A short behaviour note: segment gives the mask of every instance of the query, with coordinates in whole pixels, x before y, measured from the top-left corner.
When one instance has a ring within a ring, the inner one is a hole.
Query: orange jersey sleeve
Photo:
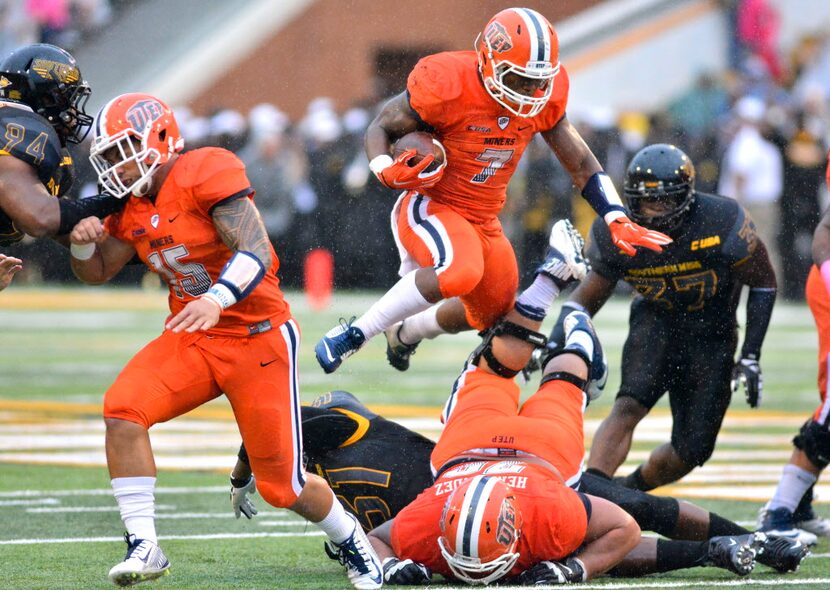
[[[211,213],[216,206],[231,199],[254,196],[243,165],[234,154],[219,148],[202,148],[181,154],[168,174],[154,201],[144,197],[130,197],[125,207],[107,220],[106,228],[113,236],[133,245],[142,261],[168,285],[170,293],[168,298],[171,314],[176,315],[189,302],[205,293],[217,279],[233,251],[225,245],[216,228]],[[281,292],[277,275],[279,261],[272,247],[271,252],[273,262],[260,283],[249,296],[223,311],[219,322],[209,333],[228,335],[248,335],[279,326],[290,318],[290,312]]]
[[[583,543],[587,531],[588,515],[582,495],[566,486],[542,468],[519,461],[513,462],[512,468],[505,468],[506,461],[484,461],[464,464],[449,470],[396,516],[392,525],[391,538],[392,548],[399,559],[413,559],[445,577],[452,578],[452,574],[439,550],[440,520],[444,505],[451,492],[471,477],[493,470],[515,492],[524,522],[518,548],[520,556],[510,575],[517,575],[542,560],[560,560],[571,554]]]
[[[447,151],[447,166],[440,183],[422,192],[435,200],[450,205],[471,222],[484,222],[496,217],[504,205],[507,185],[524,151],[535,133],[552,129],[565,114],[569,85],[567,73],[562,67],[554,82],[554,90],[546,107],[533,118],[515,117],[489,96],[479,76],[475,51],[438,53],[421,59],[409,75],[407,87],[410,106],[426,124],[430,126]]]
[[[226,149],[209,147],[192,152],[198,157],[188,158],[179,176],[179,187],[186,190],[192,199],[195,207],[209,215],[216,206],[233,199],[245,196],[253,197],[254,191],[246,174],[244,164],[236,155]]]

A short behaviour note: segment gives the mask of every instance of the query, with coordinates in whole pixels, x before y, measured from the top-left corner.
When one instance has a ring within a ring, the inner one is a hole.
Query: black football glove
[[[562,562],[554,561],[541,561],[523,572],[518,577],[518,581],[520,585],[560,585],[583,582],[586,578],[586,574],[583,563],[578,559],[573,557],[569,557]]]
[[[733,368],[731,382],[732,394],[736,393],[742,384],[744,387],[746,400],[750,407],[755,408],[759,407],[762,401],[763,389],[763,379],[758,360],[751,356],[740,358]]]
[[[410,559],[401,560],[395,557],[390,557],[383,560],[382,565],[384,583],[395,585],[426,585],[430,584],[432,574],[430,569],[426,566]]]

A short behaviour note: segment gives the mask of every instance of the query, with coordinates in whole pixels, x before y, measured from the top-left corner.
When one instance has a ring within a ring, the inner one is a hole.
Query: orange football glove
[[[423,172],[434,160],[434,155],[428,155],[415,165],[409,166],[407,162],[417,154],[416,150],[412,149],[401,153],[394,161],[390,156],[379,156],[370,163],[370,167],[382,184],[393,190],[410,190],[434,186],[442,178],[445,164],[431,172],[427,173]]]
[[[674,241],[670,237],[660,232],[647,229],[633,222],[627,216],[619,216],[608,224],[613,244],[619,248],[626,254],[630,256],[636,255],[636,251],[635,246],[641,246],[657,252],[662,252],[662,247]]]

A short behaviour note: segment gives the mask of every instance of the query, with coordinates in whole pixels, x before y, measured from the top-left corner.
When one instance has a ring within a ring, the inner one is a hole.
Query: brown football
[[[394,144],[392,157],[395,159],[401,154],[406,151],[412,149],[416,150],[416,155],[411,158],[408,164],[412,166],[418,163],[426,156],[430,154],[434,154],[435,160],[427,167],[426,172],[431,172],[441,165],[444,161],[444,153],[443,149],[433,143],[433,137],[430,133],[416,131],[407,134],[398,139]]]

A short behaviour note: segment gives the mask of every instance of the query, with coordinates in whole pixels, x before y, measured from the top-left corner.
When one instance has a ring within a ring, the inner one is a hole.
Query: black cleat
[[[755,565],[756,547],[759,543],[753,533],[739,536],[722,536],[714,537],[709,540],[707,558],[704,565],[726,569],[740,576],[745,576],[752,572]]]
[[[758,531],[754,534],[761,545],[757,555],[757,562],[772,568],[781,573],[795,572],[810,552],[810,548],[797,540],[770,535]]]
[[[403,325],[403,321],[390,327],[384,332],[387,340],[387,347],[386,354],[389,364],[399,371],[407,371],[410,365],[410,357],[415,353],[420,341],[413,344],[407,344],[401,341],[400,336],[400,331]]]

